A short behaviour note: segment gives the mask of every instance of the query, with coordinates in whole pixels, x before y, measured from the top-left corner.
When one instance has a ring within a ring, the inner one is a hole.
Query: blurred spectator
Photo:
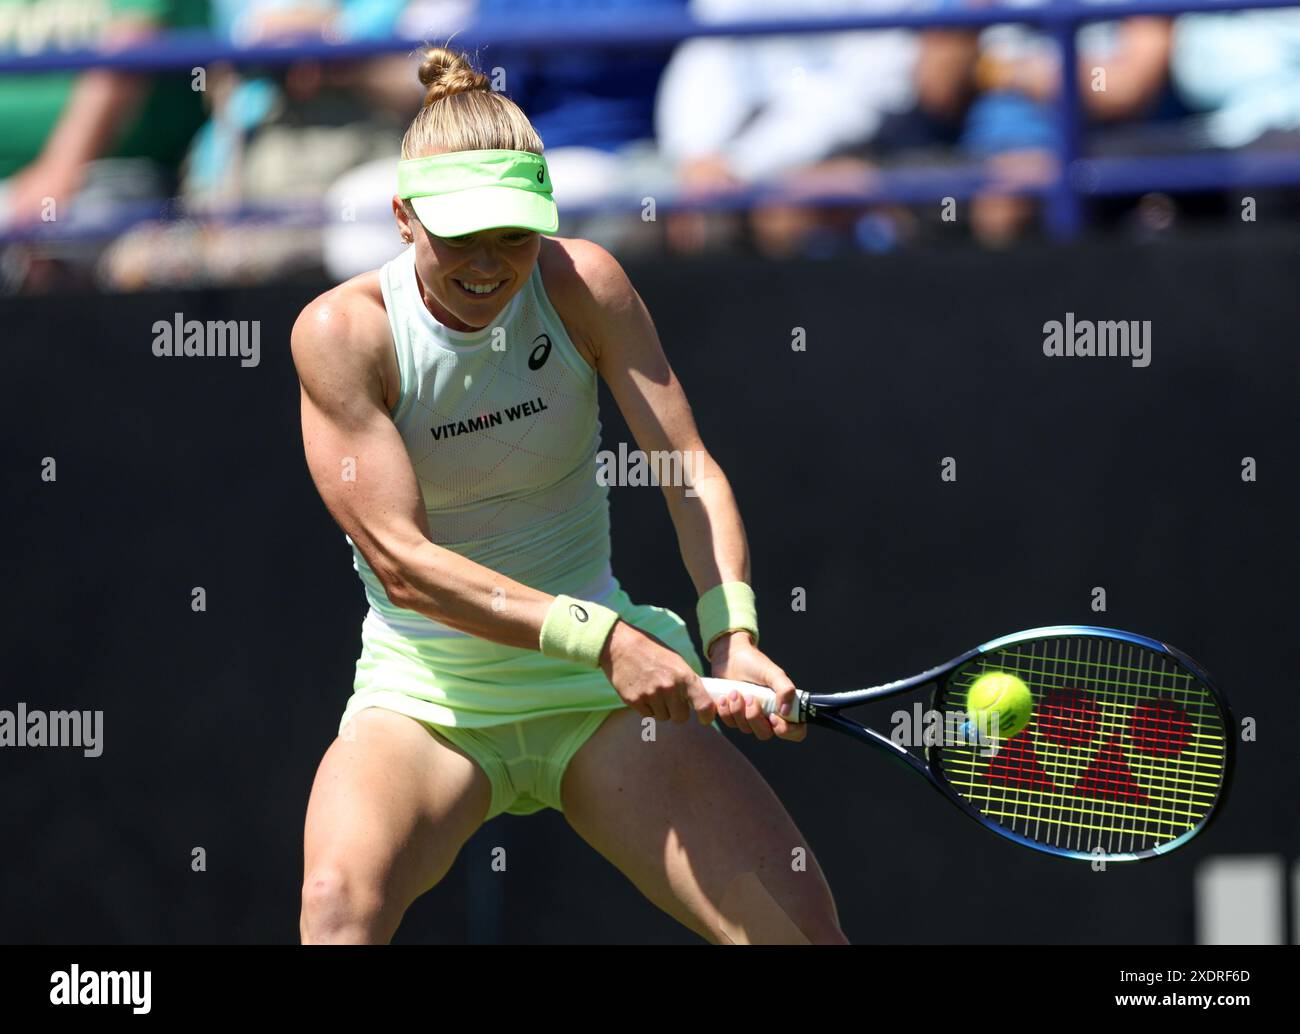
[[[545,144],[561,218],[560,234],[586,237],[617,251],[658,245],[660,233],[638,215],[644,197],[658,197],[671,186],[671,169],[662,158],[655,136],[655,98],[667,61],[667,54],[583,50],[550,54],[501,52],[496,58],[489,49],[486,63],[504,68],[507,92],[527,113]],[[485,19],[518,16],[580,19],[588,15],[652,18],[661,13],[681,14],[687,0],[479,0],[478,11]],[[605,215],[582,211],[614,204],[634,215]]]
[[[660,145],[673,164],[680,193],[687,197],[781,181],[796,182],[817,171],[833,177],[841,168],[851,177],[865,168],[857,152],[876,137],[891,117],[909,111],[914,105],[913,70],[917,50],[915,34],[900,29],[748,38],[703,38],[687,41],[674,53],[659,92],[656,120]],[[702,21],[711,22],[749,18],[794,18],[888,12],[907,6],[905,0],[692,0],[690,10]],[[810,207],[776,203],[756,207],[749,222],[759,249],[770,256],[797,253],[817,230],[822,216]],[[677,250],[694,251],[726,237],[733,221],[714,214],[682,212],[668,219],[669,240]]]
[[[331,182],[324,199],[328,222],[324,232],[322,261],[329,278],[338,283],[383,264],[403,249],[392,217],[391,200],[397,189],[396,172],[403,132],[421,103],[424,91],[417,78],[419,61],[403,55],[386,62],[387,77],[392,84],[393,110],[401,112],[400,125],[392,128],[380,156],[354,165]],[[476,0],[411,0],[396,15],[391,32],[406,38],[447,39],[473,20]]]
[[[545,55],[487,46],[480,59],[486,75],[526,111],[544,143],[560,213],[562,235],[586,237],[618,252],[656,244],[658,235],[635,214],[643,197],[661,193],[671,180],[653,139],[653,99],[665,62],[663,56],[574,50]],[[476,0],[414,0],[399,17],[398,30],[402,36],[430,39],[444,37],[475,18],[506,25],[521,18],[545,18],[556,24],[590,15],[634,15],[682,9],[685,0]],[[365,205],[377,217],[332,225],[326,236],[325,262],[332,279],[341,280],[387,261],[398,239],[390,217],[384,217],[395,189],[395,164],[401,132],[393,137],[393,157],[359,166],[342,177],[331,190],[331,207],[336,209],[348,199]],[[415,64],[407,65],[403,73],[419,95]],[[629,215],[601,212],[616,205]]]
[[[1204,122],[1204,141],[1221,148],[1246,147],[1267,139],[1295,147],[1300,126],[1300,8],[1281,9],[1185,15],[1176,19],[1173,37],[1172,74],[1178,93],[1191,108],[1209,113]]]
[[[150,75],[97,68],[81,73],[0,74],[0,228],[19,229],[43,221],[86,227],[113,221],[123,203],[159,203],[172,195],[177,166],[202,116],[202,102],[189,73]],[[0,0],[0,53],[11,56],[98,47],[112,49],[145,40],[167,29],[203,27],[208,17],[207,0]],[[90,263],[98,250],[93,245],[47,244],[8,248],[6,266],[9,282],[38,289],[61,263]]]
[[[1060,144],[1055,102],[1061,86],[1060,60],[1055,42],[1045,33],[1018,25],[995,25],[981,31],[935,30],[924,32],[917,84],[920,103],[935,115],[950,117],[964,110],[963,148],[970,156],[989,161],[1006,187],[1043,184],[1056,176],[1055,150]],[[1169,19],[1149,17],[1087,23],[1077,32],[1078,66],[1074,79],[1080,92],[1085,118],[1098,122],[1117,122],[1142,117],[1161,99],[1167,80],[1171,29]],[[971,227],[977,239],[989,246],[1003,246],[1016,238],[1038,212],[1036,199],[997,192],[974,197],[970,205]],[[945,0],[946,6],[997,6],[978,0]],[[1005,7],[1031,7],[1048,0],[1016,0]],[[1100,6],[1111,0],[1090,0]]]
[[[366,162],[383,161],[395,167],[402,132],[419,102],[420,89],[408,56],[394,56],[351,62],[297,61],[275,75],[250,76],[226,66],[210,70],[211,117],[200,133],[187,163],[182,193],[188,209],[226,211],[240,208],[300,211],[309,225],[339,176]],[[319,269],[331,228],[250,221],[234,225],[181,223],[138,226],[115,244],[101,267],[102,280],[119,290],[185,282],[252,283],[297,270]],[[231,41],[244,45],[282,40],[387,38],[393,35],[405,0],[215,0],[215,29]],[[346,224],[365,216],[345,197],[327,214]],[[397,252],[391,247],[380,262]]]

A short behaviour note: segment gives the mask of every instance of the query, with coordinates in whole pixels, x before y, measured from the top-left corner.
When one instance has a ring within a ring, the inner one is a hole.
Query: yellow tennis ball
[[[996,733],[1001,740],[1011,738],[1028,726],[1032,717],[1033,705],[1032,694],[1025,682],[1016,676],[1006,672],[995,671],[982,674],[967,690],[966,711],[969,718],[981,732],[992,732],[995,715],[997,720]]]

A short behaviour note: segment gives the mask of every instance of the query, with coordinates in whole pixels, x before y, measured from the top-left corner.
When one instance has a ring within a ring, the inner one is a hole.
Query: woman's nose
[[[505,264],[494,247],[484,244],[475,248],[470,257],[470,265],[473,270],[486,276],[501,270]]]

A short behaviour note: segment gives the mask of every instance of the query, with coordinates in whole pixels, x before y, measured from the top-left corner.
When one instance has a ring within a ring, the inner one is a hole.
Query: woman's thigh
[[[303,938],[327,937],[385,942],[390,940],[409,904],[445,876],[463,845],[483,821],[492,792],[484,772],[467,755],[412,718],[378,707],[359,711],[327,751],[317,771],[307,811],[304,841]]]
[[[716,943],[844,943],[831,893],[810,848],[775,794],[741,752],[725,736],[695,720],[679,725],[659,721],[654,740],[643,740],[641,716],[629,708],[614,712],[575,755],[566,770],[562,790],[565,817],[578,834],[627,876],[655,904],[706,939]]]

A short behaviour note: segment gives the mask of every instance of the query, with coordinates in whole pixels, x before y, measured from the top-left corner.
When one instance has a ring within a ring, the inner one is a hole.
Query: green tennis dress
[[[596,476],[600,432],[596,373],[577,350],[546,294],[539,266],[491,326],[470,333],[449,329],[436,320],[421,299],[411,247],[381,269],[380,278],[401,377],[400,397],[392,413],[422,490],[432,542],[538,590],[601,602],[681,655],[701,675],[704,671],[684,621],[669,609],[633,603],[612,574],[608,489]],[[393,604],[362,554],[348,539],[369,604],[352,694],[340,723],[340,736],[353,715],[367,707],[384,707],[420,721],[476,759],[494,786],[489,816],[560,807],[559,784],[568,761],[611,711],[625,706],[602,671],[470,635]],[[503,587],[500,606],[510,606]]]

